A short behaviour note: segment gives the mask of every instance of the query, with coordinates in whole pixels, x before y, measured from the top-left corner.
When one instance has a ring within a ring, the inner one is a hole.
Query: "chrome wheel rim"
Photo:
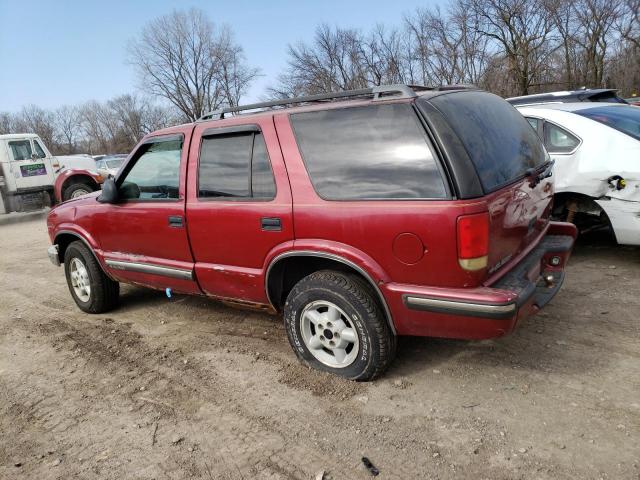
[[[89,194],[87,193],[91,193],[87,190],[83,189],[78,189],[73,192],[70,198],[77,198]]]
[[[83,262],[77,258],[73,258],[70,263],[70,275],[72,287],[77,297],[83,302],[88,302],[90,298],[91,292],[90,281],[87,269]]]
[[[333,368],[344,368],[352,364],[357,358],[359,351],[359,340],[357,332],[346,313],[336,305],[330,302],[322,300],[312,302],[305,307],[300,316],[300,328],[303,340],[307,348],[314,357],[323,364]]]

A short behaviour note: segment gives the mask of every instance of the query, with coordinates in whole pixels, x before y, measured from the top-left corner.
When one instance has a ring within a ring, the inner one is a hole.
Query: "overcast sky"
[[[257,100],[286,65],[287,44],[312,39],[316,26],[322,22],[367,30],[377,23],[400,25],[403,14],[413,11],[417,7],[447,1],[429,0],[327,0],[313,1],[295,0],[229,1],[215,0],[196,2],[165,0],[56,1],[0,0],[0,111],[15,111],[31,103],[47,108],[54,108],[63,104],[78,104],[92,99],[103,100],[136,90],[136,78],[132,68],[125,63],[127,43],[149,19],[168,13],[177,8],[199,7],[206,11],[212,21],[231,25],[239,44],[243,46],[249,63],[260,68],[264,76],[255,82],[246,101]]]

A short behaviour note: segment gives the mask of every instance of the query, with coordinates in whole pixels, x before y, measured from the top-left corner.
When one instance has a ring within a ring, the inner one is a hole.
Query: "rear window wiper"
[[[555,163],[555,160],[551,159],[540,167],[534,168],[530,168],[525,171],[525,177],[531,177],[531,186],[534,187],[538,184],[543,180],[552,176],[553,172],[553,167]]]

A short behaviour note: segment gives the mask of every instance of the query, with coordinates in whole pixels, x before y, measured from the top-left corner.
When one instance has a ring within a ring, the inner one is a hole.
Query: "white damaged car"
[[[556,193],[554,205],[554,216],[574,222],[582,232],[602,228],[611,228],[619,244],[640,245],[640,108],[622,103],[560,103],[517,107],[538,133],[551,157],[555,161],[554,170]]]

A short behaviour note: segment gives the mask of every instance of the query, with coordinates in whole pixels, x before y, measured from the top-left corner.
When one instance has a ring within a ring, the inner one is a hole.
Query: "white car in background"
[[[109,175],[115,176],[124,162],[127,157],[127,154],[117,154],[113,155],[109,155],[101,156],[100,158],[95,160],[96,165],[98,173],[105,178],[109,178]]]
[[[549,154],[555,162],[554,169],[556,195],[554,205],[554,214],[562,219],[575,222],[582,232],[606,226],[611,228],[619,244],[640,245],[640,108],[618,103],[587,103],[583,102],[533,105],[517,107],[541,137]]]

